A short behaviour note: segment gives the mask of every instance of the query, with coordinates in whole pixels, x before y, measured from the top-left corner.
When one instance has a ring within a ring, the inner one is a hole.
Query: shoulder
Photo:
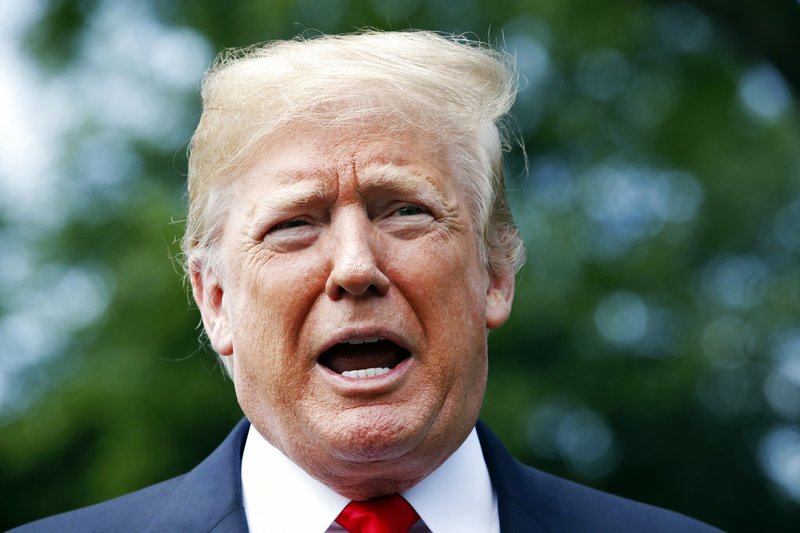
[[[243,508],[241,486],[241,452],[249,425],[244,419],[228,436],[222,444],[200,464],[188,473],[126,495],[104,502],[30,523],[13,530],[14,533],[75,532],[183,531],[213,531],[217,532],[246,531],[246,519]]]
[[[79,509],[45,518],[14,529],[9,533],[60,532],[118,532],[144,529],[148,522],[163,504],[167,498],[181,482],[185,475],[183,475],[117,498]]]
[[[522,464],[510,456],[500,442],[485,425],[479,424],[478,430],[484,455],[498,498],[498,506],[502,531],[557,531],[561,532],[578,531],[612,532],[627,531],[672,532],[713,532],[719,530],[681,514],[616,496],[556,477]]]

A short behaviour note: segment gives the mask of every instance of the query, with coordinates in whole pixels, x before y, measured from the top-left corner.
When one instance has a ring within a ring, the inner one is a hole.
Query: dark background
[[[185,147],[200,113],[196,86],[217,49],[307,33],[348,31],[365,26],[387,29],[421,28],[469,33],[514,53],[523,79],[512,121],[527,147],[528,163],[516,148],[507,159],[511,201],[528,248],[528,264],[519,275],[515,309],[508,326],[490,336],[490,384],[483,416],[519,458],[540,468],[610,492],[680,511],[731,531],[795,531],[800,519],[800,138],[796,97],[800,86],[800,4],[793,0],[601,1],[535,0],[288,0],[221,2],[48,0],[8,10],[0,27],[0,116],[0,491],[0,529],[121,494],[189,469],[214,448],[241,415],[230,386],[209,349],[200,346],[199,316],[183,287],[178,246],[184,213]]]

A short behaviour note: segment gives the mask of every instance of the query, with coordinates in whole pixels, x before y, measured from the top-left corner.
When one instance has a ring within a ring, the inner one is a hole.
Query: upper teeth
[[[377,342],[382,339],[379,337],[369,337],[365,338],[358,338],[350,339],[346,341],[349,344],[356,344],[373,343]]]

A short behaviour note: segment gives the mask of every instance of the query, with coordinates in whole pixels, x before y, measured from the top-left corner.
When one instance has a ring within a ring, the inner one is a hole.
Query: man
[[[192,141],[189,168],[189,214],[184,246],[191,283],[208,338],[228,370],[246,418],[216,452],[190,473],[121,498],[29,525],[30,531],[240,531],[355,532],[422,531],[705,531],[711,528],[682,516],[594,491],[514,463],[488,429],[476,424],[487,381],[487,331],[501,326],[509,316],[514,292],[514,274],[522,261],[522,243],[510,215],[503,190],[501,121],[514,100],[514,74],[502,56],[477,44],[425,32],[369,33],[275,43],[220,57],[203,84],[204,111]]]

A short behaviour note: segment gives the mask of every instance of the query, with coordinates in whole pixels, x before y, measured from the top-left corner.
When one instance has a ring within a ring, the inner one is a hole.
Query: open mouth
[[[410,356],[410,352],[393,342],[382,338],[375,337],[371,338],[352,339],[335,345],[321,354],[318,361],[322,365],[343,376],[353,378],[365,378],[378,376],[388,373],[399,364]]]

